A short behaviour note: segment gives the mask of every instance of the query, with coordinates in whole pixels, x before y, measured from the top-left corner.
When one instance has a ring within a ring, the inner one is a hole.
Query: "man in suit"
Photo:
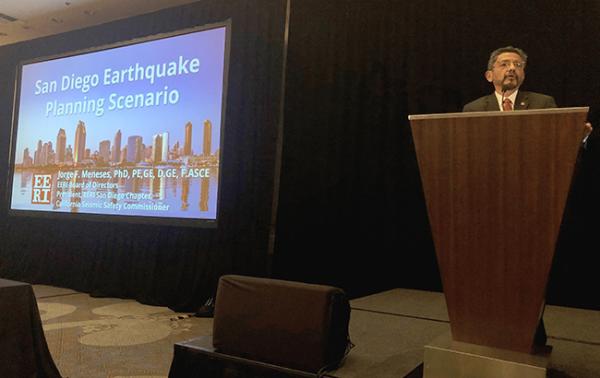
[[[521,49],[510,46],[495,49],[490,55],[485,76],[486,80],[494,86],[494,93],[479,98],[463,106],[463,112],[484,111],[505,111],[534,109],[557,108],[556,102],[553,97],[538,93],[519,90],[525,78],[525,67],[527,63],[527,54]],[[544,351],[547,339],[543,321],[541,317],[536,333],[534,343]],[[584,141],[593,129],[590,123],[586,123],[586,135]]]
[[[491,94],[480,98],[465,105],[463,111],[467,112],[472,111],[497,111],[553,108],[557,107],[554,98],[540,93],[521,91],[519,89],[525,78],[525,67],[527,63],[527,55],[523,50],[510,46],[497,49],[491,53],[485,75],[486,80],[494,86],[495,91]]]
[[[527,55],[522,49],[511,46],[506,46],[494,50],[490,55],[485,73],[485,77],[488,82],[492,83],[495,89],[493,93],[475,100],[467,104],[463,108],[463,112],[482,111],[504,111],[534,109],[556,108],[557,106],[553,97],[535,92],[520,91],[519,89],[525,78],[525,69],[527,62]],[[584,142],[593,129],[589,122],[585,124],[586,130]]]

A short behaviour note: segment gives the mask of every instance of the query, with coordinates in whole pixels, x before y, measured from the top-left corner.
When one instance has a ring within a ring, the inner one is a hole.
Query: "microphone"
[[[503,83],[501,92],[502,94],[502,98],[504,101],[505,95],[505,93],[509,90],[509,86],[508,84],[504,84]]]

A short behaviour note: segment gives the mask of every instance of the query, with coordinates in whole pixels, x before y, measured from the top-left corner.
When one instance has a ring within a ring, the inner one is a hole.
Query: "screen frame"
[[[21,61],[17,64],[14,84],[13,107],[9,144],[8,175],[6,182],[6,197],[7,214],[11,216],[69,220],[85,220],[103,222],[116,222],[206,228],[217,228],[220,219],[222,192],[224,141],[226,137],[226,116],[228,91],[232,26],[230,18],[222,21],[181,29],[175,31],[148,35],[143,37],[52,55],[38,57]],[[225,27],[225,41],[223,63],[223,68],[219,149],[218,180],[215,219],[145,216],[138,215],[102,214],[62,212],[55,212],[44,210],[25,210],[12,208],[13,184],[16,168],[16,148],[18,129],[23,68],[27,65],[83,55],[175,37],[183,35],[206,31]]]

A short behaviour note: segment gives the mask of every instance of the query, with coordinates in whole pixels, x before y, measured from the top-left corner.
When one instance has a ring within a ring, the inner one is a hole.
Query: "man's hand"
[[[583,144],[584,143],[588,140],[587,139],[591,133],[593,129],[591,124],[590,122],[586,122],[585,125],[585,132],[583,140]]]

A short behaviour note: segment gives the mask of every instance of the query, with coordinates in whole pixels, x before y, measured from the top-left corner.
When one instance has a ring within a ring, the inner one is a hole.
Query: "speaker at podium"
[[[480,375],[490,367],[489,361],[505,361],[506,365],[495,366],[488,371],[517,367],[518,374],[545,371],[546,358],[539,359],[534,344],[535,334],[543,312],[545,291],[564,210],[578,153],[584,136],[588,107],[530,110],[511,112],[485,112],[415,115],[409,116],[429,219],[450,320],[451,336],[430,348],[425,357],[425,376],[434,377],[438,361],[448,365],[456,362],[458,367],[477,366],[479,377],[496,375]],[[517,366],[528,366],[533,370],[519,370]],[[482,357],[474,362],[473,356]]]

